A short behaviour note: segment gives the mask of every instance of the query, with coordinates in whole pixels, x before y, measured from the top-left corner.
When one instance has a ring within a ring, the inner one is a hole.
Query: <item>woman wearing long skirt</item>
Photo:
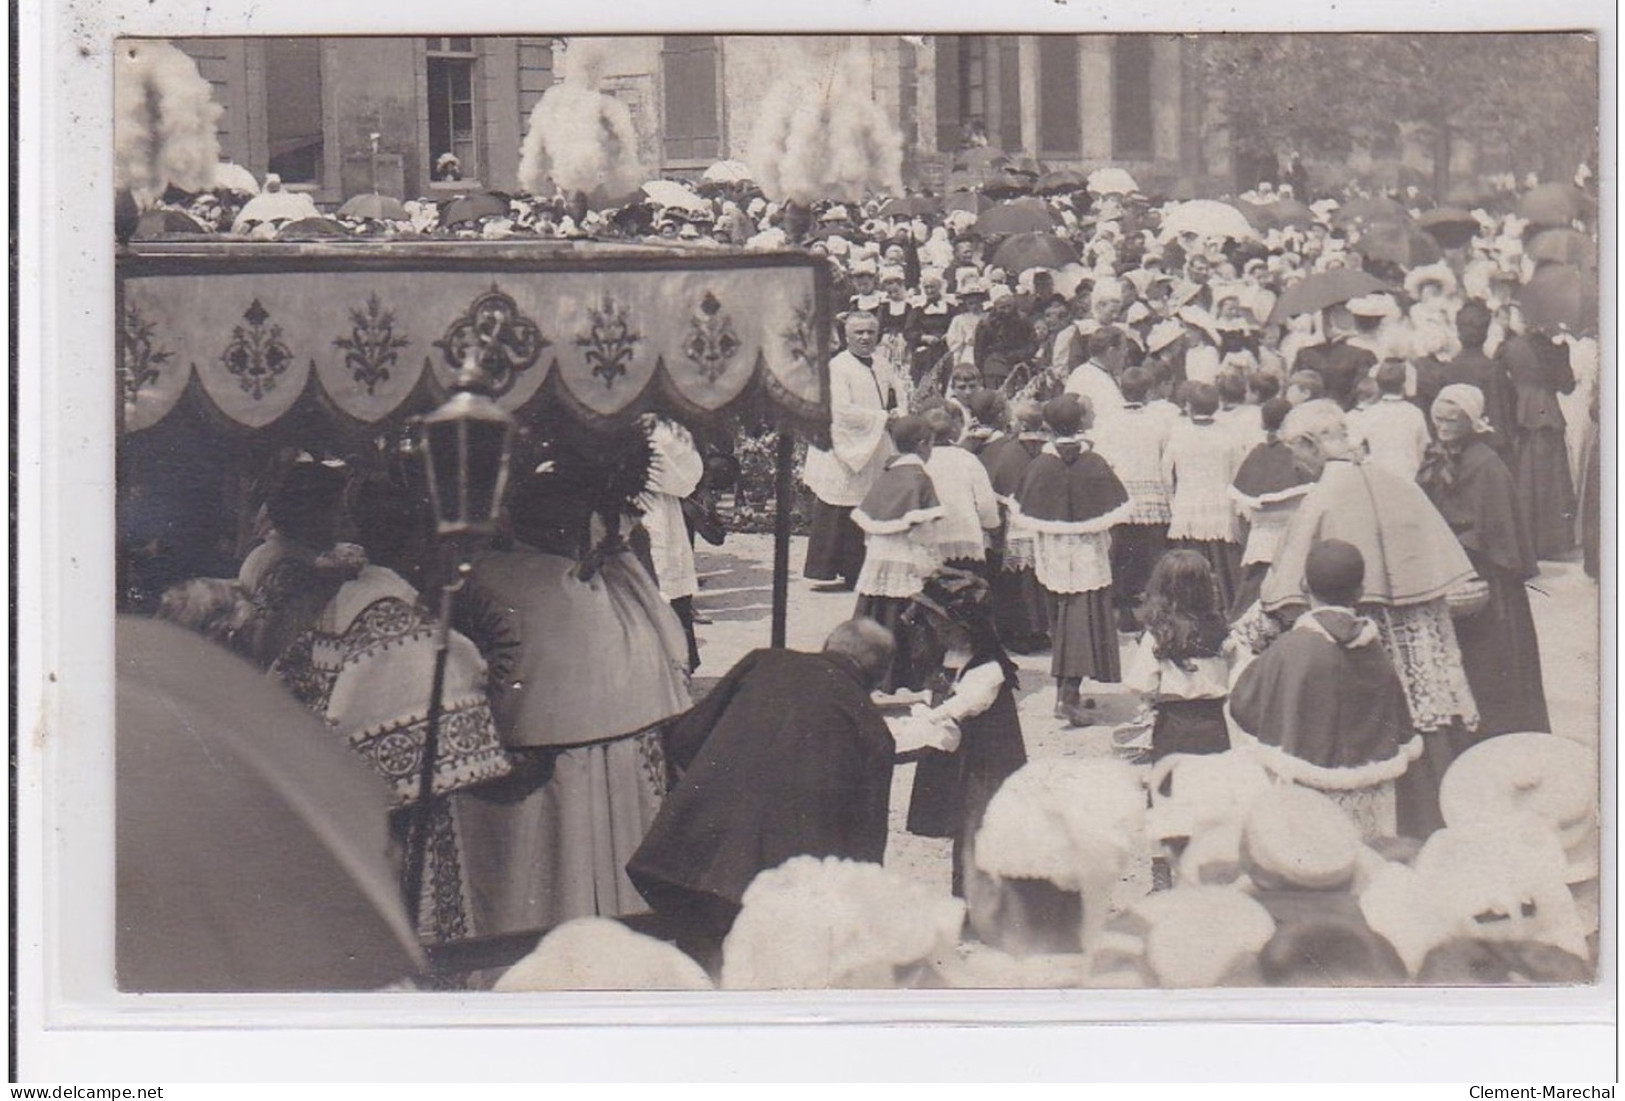
[[[686,674],[686,645],[680,622],[621,538],[636,486],[623,502],[593,501],[593,472],[561,459],[556,473],[534,476],[518,487],[510,503],[515,545],[480,555],[459,611],[490,661],[492,708],[516,769],[514,778],[471,795],[463,809],[468,875],[477,916],[486,932],[501,933],[546,929],[573,918],[637,913],[647,908],[623,870],[656,815],[667,784],[661,727],[690,706]]]
[[[1550,731],[1537,638],[1525,583],[1539,572],[1531,543],[1517,510],[1511,474],[1485,438],[1489,431],[1482,394],[1474,387],[1458,384],[1443,388],[1431,408],[1438,439],[1422,471],[1421,484],[1457,536],[1479,576],[1488,586],[1488,598],[1483,608],[1454,622],[1464,667],[1481,719],[1475,740],[1515,731]]]
[[[1512,472],[1523,525],[1532,541],[1537,560],[1561,558],[1575,546],[1576,499],[1566,444],[1566,421],[1556,397],[1570,392],[1577,386],[1566,345],[1556,343],[1541,334],[1522,334],[1509,341],[1501,353],[1515,389],[1515,428]]]
[[[1121,680],[1119,646],[1111,592],[1110,531],[1128,515],[1130,500],[1121,482],[1085,435],[1094,419],[1088,400],[1065,394],[1044,406],[1044,416],[1055,437],[1029,466],[1016,502],[1022,524],[1034,533],[1035,575],[1054,600],[1052,673],[1057,683],[1056,714],[1079,726],[1086,720],[1078,712],[1084,680],[1114,683]]]

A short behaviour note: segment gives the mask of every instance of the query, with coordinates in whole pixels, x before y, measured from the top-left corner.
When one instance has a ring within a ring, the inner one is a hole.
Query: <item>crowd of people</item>
[[[231,579],[194,579],[166,592],[159,613],[208,633],[265,669],[394,784],[396,837],[427,852],[418,927],[429,943],[553,929],[496,988],[631,987],[1288,985],[1584,981],[1596,963],[1596,763],[1578,731],[1551,731],[1526,582],[1580,545],[1593,577],[1597,567],[1596,338],[1539,292],[1585,257],[1551,252],[1549,233],[1579,233],[1581,208],[1545,215],[1512,191],[1479,209],[1430,219],[1416,195],[1299,202],[1285,185],[1223,204],[1156,203],[1128,183],[1095,191],[1075,187],[995,203],[978,191],[847,204],[772,204],[739,181],[677,206],[638,201],[608,212],[519,198],[456,230],[476,235],[649,236],[760,248],[806,247],[828,259],[837,302],[828,446],[809,446],[803,476],[813,502],[805,573],[821,598],[855,600],[821,652],[755,651],[698,699],[693,497],[708,476],[704,451],[684,426],[654,415],[606,442],[545,438],[518,465],[503,536],[474,557],[450,640],[431,808],[418,806],[436,628],[421,595],[439,581],[422,498],[410,469],[360,470],[313,454],[284,454],[260,486],[262,539]],[[1016,657],[1048,652],[1056,721],[1091,727],[1106,684],[1139,694],[1143,715],[1113,731],[1112,758],[1027,760]],[[952,842],[951,892],[940,895],[884,866],[893,767],[916,763],[906,828]],[[1138,860],[1153,889],[1124,898],[1125,871]]]

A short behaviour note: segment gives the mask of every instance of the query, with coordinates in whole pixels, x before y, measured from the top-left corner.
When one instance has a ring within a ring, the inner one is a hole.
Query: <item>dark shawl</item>
[[[1230,713],[1241,729],[1266,749],[1266,765],[1287,778],[1321,789],[1349,789],[1394,779],[1404,770],[1401,744],[1412,738],[1406,693],[1373,624],[1342,611],[1327,609],[1310,613],[1324,630],[1303,623],[1279,637],[1260,658],[1244,669],[1229,697]]]
[[[1043,445],[1043,440],[1039,438],[1024,438],[1012,436],[1007,438],[1009,445],[986,449],[980,457],[988,471],[995,494],[1002,499],[1013,498],[1020,488],[1028,466],[1039,453]]]
[[[1065,534],[1071,525],[1087,525],[1111,514],[1127,503],[1129,498],[1122,484],[1107,462],[1095,452],[1076,443],[1063,442],[1056,445],[1057,455],[1046,449],[1028,467],[1017,497],[1023,516],[1038,530],[1051,530]]]
[[[798,855],[831,856],[879,864],[885,852],[895,742],[853,663],[843,657],[764,648],[746,655],[695,708],[677,720],[665,736],[668,756],[682,774],[626,869],[631,880],[657,910],[686,891],[713,895],[737,904],[755,876]]]
[[[1276,440],[1255,446],[1239,467],[1232,484],[1233,496],[1243,499],[1252,508],[1286,501],[1307,492],[1307,488],[1315,479],[1297,464],[1291,446]]]
[[[1471,440],[1456,454],[1433,448],[1418,480],[1478,569],[1486,565],[1521,581],[1535,576],[1538,570],[1534,548],[1517,512],[1512,475],[1503,461],[1481,436]]]

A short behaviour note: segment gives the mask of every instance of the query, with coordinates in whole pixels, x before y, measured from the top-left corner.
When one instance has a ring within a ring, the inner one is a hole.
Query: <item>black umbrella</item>
[[[1480,225],[1473,215],[1459,207],[1445,206],[1424,213],[1418,220],[1417,224],[1444,248],[1460,248],[1468,244],[1480,232]]]
[[[158,238],[167,235],[181,233],[201,234],[208,232],[202,225],[186,213],[171,209],[150,210],[141,215],[133,236],[138,239]]]
[[[1311,274],[1283,291],[1270,315],[1269,324],[1280,323],[1294,316],[1316,312],[1364,295],[1392,290],[1383,281],[1368,273],[1353,269],[1333,269],[1328,271]]]
[[[976,227],[981,234],[1005,234],[1048,231],[1056,225],[1058,220],[1042,200],[1028,197],[1000,203],[978,215]]]
[[[878,213],[885,217],[909,217],[935,214],[941,210],[941,203],[933,197],[922,195],[910,195],[887,199],[879,208]]]
[[[475,222],[483,217],[508,215],[510,210],[508,199],[489,193],[475,193],[454,199],[443,208],[441,214],[441,224],[448,228]]]
[[[1533,188],[1520,199],[1518,206],[1518,214],[1532,225],[1543,226],[1565,226],[1590,210],[1591,200],[1585,193],[1572,185],[1560,183],[1547,183]]]
[[[1433,262],[1441,258],[1439,243],[1409,220],[1372,223],[1364,227],[1354,248],[1369,261],[1386,262],[1409,268]]]
[[[999,245],[992,258],[991,264],[1008,272],[1019,272],[1032,268],[1058,269],[1068,264],[1080,261],[1077,250],[1069,243],[1054,234],[1045,232],[1031,232],[1012,235]]]

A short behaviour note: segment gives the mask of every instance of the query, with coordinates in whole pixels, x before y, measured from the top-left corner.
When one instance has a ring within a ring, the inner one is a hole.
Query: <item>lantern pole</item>
[[[420,920],[433,816],[434,780],[438,759],[444,688],[454,601],[472,573],[472,556],[479,539],[495,530],[508,474],[514,431],[513,418],[491,398],[489,380],[480,362],[480,351],[470,349],[446,402],[419,422],[437,535],[451,553],[452,577],[441,587],[434,641],[434,660],[415,806],[411,818],[404,882],[408,914],[415,932],[421,936]],[[499,437],[500,457],[494,466],[487,462],[471,463],[471,446],[489,447]]]

